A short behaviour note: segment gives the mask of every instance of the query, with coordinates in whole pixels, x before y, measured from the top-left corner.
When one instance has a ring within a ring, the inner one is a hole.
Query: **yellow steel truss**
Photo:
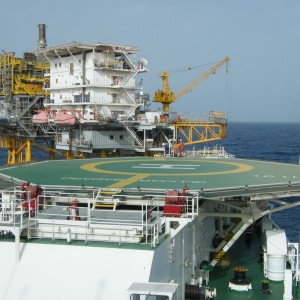
[[[183,138],[184,145],[190,145],[205,142],[220,140],[226,137],[227,124],[222,124],[202,122],[184,121],[178,121],[174,124],[175,126],[175,136],[177,141],[179,136]]]
[[[5,135],[1,134],[0,137],[0,148],[4,148],[7,149],[7,163],[8,165],[12,165],[16,163],[26,162],[30,162],[31,160],[31,143],[30,139],[25,139],[23,140],[10,135]]]
[[[65,157],[67,159],[73,158],[72,154],[68,151],[64,153],[54,150],[54,144],[52,143],[50,147],[37,143],[28,138],[22,138],[11,135],[5,134],[0,134],[0,148],[7,149],[7,165],[13,165],[17,163],[27,163],[31,162],[32,158],[32,148],[34,148],[45,153],[48,153],[50,159],[54,159],[54,154],[58,154]]]
[[[44,90],[44,85],[48,84],[49,79],[43,75],[50,67],[48,63],[43,63],[27,60],[26,61],[20,58],[16,58],[14,53],[6,53],[0,56],[0,96],[23,95],[46,95],[49,93]]]

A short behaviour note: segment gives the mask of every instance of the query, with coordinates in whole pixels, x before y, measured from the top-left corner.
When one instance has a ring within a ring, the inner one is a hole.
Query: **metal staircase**
[[[142,148],[144,147],[143,142],[136,134],[135,131],[130,128],[126,125],[126,121],[125,121],[121,123],[123,124],[123,125],[126,130],[134,140],[136,142],[137,146]]]

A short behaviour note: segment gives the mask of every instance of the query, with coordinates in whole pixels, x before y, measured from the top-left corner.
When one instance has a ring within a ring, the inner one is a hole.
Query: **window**
[[[58,83],[58,79],[54,80],[57,82],[55,83]]]
[[[86,94],[83,96],[83,101],[86,102],[90,102],[90,93]]]
[[[174,299],[178,285],[179,284],[167,283],[161,283],[155,282],[157,283],[147,282],[133,282],[129,288],[128,291],[130,296],[130,300],[169,300]]]
[[[120,135],[120,140],[123,140],[123,135]]]
[[[74,63],[70,63],[70,75],[74,75]]]
[[[59,67],[61,67],[61,63],[59,63]]]
[[[77,103],[82,102],[82,95],[74,95],[74,103]]]
[[[169,297],[168,296],[160,295],[151,295],[147,294],[149,295],[137,294],[131,294],[130,299],[131,300],[169,300]]]
[[[113,135],[110,135],[110,140],[113,140]]]
[[[57,63],[55,63],[55,67],[57,68]]]

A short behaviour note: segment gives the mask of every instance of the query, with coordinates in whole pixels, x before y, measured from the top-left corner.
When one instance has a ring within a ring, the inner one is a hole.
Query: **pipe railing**
[[[42,201],[36,201],[36,212],[35,216],[30,216],[31,219],[38,221],[38,226],[47,225],[52,226],[53,239],[57,239],[59,235],[63,236],[63,234],[56,233],[56,229],[64,227],[73,227],[78,229],[85,228],[87,233],[86,238],[88,242],[88,236],[106,236],[118,234],[119,243],[121,243],[129,237],[144,239],[143,243],[150,244],[154,246],[158,243],[161,229],[161,213],[158,205],[153,205],[155,201],[141,201],[141,210],[137,211],[128,211],[128,213],[134,213],[134,219],[119,217],[119,211],[109,211],[101,209],[94,210],[93,208],[94,199],[85,199],[87,206],[85,207],[81,207],[73,206],[71,201],[69,205],[63,205],[49,204],[46,202],[51,202],[51,197],[41,195],[43,200],[42,204],[37,204]],[[78,210],[71,219],[67,220],[70,215],[67,211],[71,209]],[[74,198],[75,197],[60,197],[60,201],[65,203]],[[106,217],[108,212],[113,216],[102,218],[100,213],[105,211]],[[126,211],[122,211],[122,215],[126,214]],[[84,232],[81,230],[80,235]],[[60,208],[59,212],[56,208]],[[80,200],[80,198],[75,198]]]
[[[69,239],[73,239],[72,235],[76,235],[81,236],[74,239],[89,241],[90,240],[105,240],[105,236],[117,236],[119,243],[127,242],[142,243],[149,244],[154,248],[159,242],[160,236],[165,233],[162,229],[168,216],[163,214],[162,209],[165,199],[165,195],[160,195],[148,200],[134,200],[134,204],[140,206],[140,210],[131,210],[127,212],[133,215],[126,218],[127,211],[123,210],[114,210],[94,209],[95,200],[95,193],[90,197],[77,197],[73,194],[65,196],[59,195],[60,204],[54,203],[57,199],[56,195],[47,196],[45,192],[36,199],[31,199],[30,192],[22,191],[16,187],[13,191],[1,194],[0,211],[0,224],[11,224],[8,226],[21,226],[22,229],[24,224],[28,227],[28,238],[34,237],[34,234],[42,236],[43,230],[47,231],[51,227],[52,235],[52,239],[64,238],[67,229]],[[198,215],[199,201],[198,196],[177,196],[185,199],[181,205],[184,209],[180,217],[185,218],[193,219]],[[75,202],[77,200],[81,203],[85,203],[86,207],[78,207]],[[24,200],[24,193],[27,193]]]

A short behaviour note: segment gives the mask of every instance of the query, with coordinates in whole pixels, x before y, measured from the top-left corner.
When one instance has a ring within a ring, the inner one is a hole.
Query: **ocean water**
[[[238,158],[246,158],[271,161],[296,164],[299,164],[300,144],[300,123],[231,123],[228,125],[227,138],[217,144],[225,147],[226,152],[234,155]],[[283,228],[286,230],[288,238],[291,242],[299,242],[300,236],[300,206],[298,206],[284,211],[272,214],[272,218],[278,226]],[[212,146],[209,142],[207,146]]]
[[[294,123],[229,123],[228,127],[227,138],[217,143],[218,145],[223,146],[228,153],[233,154],[238,158],[246,158],[279,162],[299,164],[300,142],[300,124]],[[289,240],[293,242],[298,242],[300,233],[300,206],[294,208],[273,214],[272,218],[282,228],[286,229]],[[5,150],[0,150],[0,165],[6,164],[7,155]],[[47,159],[46,155],[42,153],[34,153],[33,157],[40,160]],[[215,143],[200,144],[199,149],[206,145],[212,147],[217,144]]]
[[[221,141],[220,144],[224,146],[226,151],[240,158],[246,158],[266,160],[289,163],[299,163],[300,143],[300,124],[294,123],[229,123],[227,133],[227,138]]]

